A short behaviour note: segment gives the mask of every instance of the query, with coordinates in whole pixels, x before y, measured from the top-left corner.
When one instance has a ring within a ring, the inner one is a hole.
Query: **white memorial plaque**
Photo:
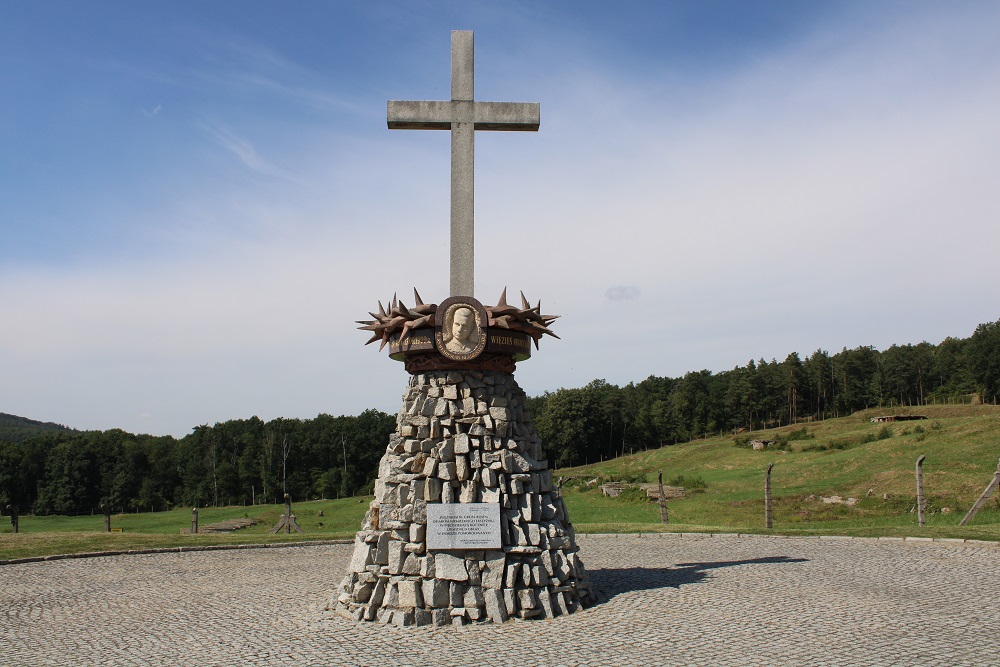
[[[427,548],[432,550],[465,549],[501,549],[500,514],[500,503],[432,503],[427,505]]]

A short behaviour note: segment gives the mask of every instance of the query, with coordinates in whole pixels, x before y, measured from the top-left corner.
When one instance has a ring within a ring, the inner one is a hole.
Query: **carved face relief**
[[[472,310],[468,308],[459,308],[455,310],[452,320],[451,333],[452,342],[460,341],[464,343],[468,340],[476,324],[474,314]]]
[[[485,341],[478,312],[467,304],[459,302],[450,306],[445,314],[444,325],[440,333],[440,350],[443,355],[454,360],[467,360],[475,357],[482,351]]]

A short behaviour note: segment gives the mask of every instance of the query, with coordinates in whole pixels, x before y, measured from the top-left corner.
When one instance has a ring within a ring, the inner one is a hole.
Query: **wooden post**
[[[300,526],[297,524],[295,516],[291,512],[290,494],[284,494],[285,504],[285,512],[280,518],[279,522],[271,531],[272,534],[278,534],[283,528],[287,534],[289,534],[293,528],[299,533],[303,532]]]
[[[109,533],[111,532],[111,510],[110,503],[102,503],[102,507],[104,516],[104,532]]]
[[[659,505],[660,519],[662,524],[668,524],[669,520],[668,515],[663,484],[663,475],[662,471],[659,471],[658,478]]]
[[[958,525],[965,526],[968,522],[972,520],[993,493],[1000,485],[1000,462],[998,462],[998,467],[993,479],[987,486],[979,498],[967,514]]]
[[[774,464],[772,463],[767,466],[766,473],[764,490],[765,512],[765,529],[772,529],[773,525],[773,508],[771,488],[771,472]]]
[[[15,504],[7,505],[7,509],[10,510],[11,516],[11,521],[13,533],[19,533],[19,520],[18,516],[17,507]]]
[[[191,531],[192,534],[197,534],[199,529],[198,520],[198,508],[194,507],[192,510]]]
[[[917,504],[918,524],[922,528],[925,524],[925,516],[926,504],[923,491],[923,485],[922,466],[925,459],[925,455],[920,455],[916,461],[915,473],[916,477]]]

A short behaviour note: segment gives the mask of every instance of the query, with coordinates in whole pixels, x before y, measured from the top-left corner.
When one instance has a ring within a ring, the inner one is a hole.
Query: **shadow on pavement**
[[[597,605],[625,592],[666,588],[678,588],[683,585],[700,583],[706,579],[708,570],[745,565],[763,565],[808,562],[808,559],[783,556],[774,556],[744,560],[690,563],[681,563],[671,567],[651,568],[605,568],[588,571],[591,583],[600,595]]]

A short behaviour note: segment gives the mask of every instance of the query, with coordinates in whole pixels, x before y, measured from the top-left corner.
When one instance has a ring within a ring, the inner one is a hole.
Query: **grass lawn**
[[[876,411],[794,427],[755,432],[753,438],[788,441],[784,448],[759,451],[736,446],[732,435],[645,451],[606,462],[555,471],[554,477],[564,477],[564,498],[576,532],[744,532],[804,535],[907,536],[1000,540],[1000,491],[966,528],[957,525],[993,476],[1000,453],[1000,408],[993,406],[926,406],[896,409],[892,413],[927,414],[927,420],[875,425],[868,420]],[[269,535],[283,510],[283,505],[199,509],[201,527],[226,519],[249,517],[259,523],[231,534],[180,534],[192,521],[189,507],[165,512],[113,515],[112,526],[123,532],[103,533],[103,516],[59,517],[21,516],[20,534],[12,534],[9,523],[0,524],[0,560],[63,553],[183,546],[352,538],[360,526],[371,497],[296,503],[292,507],[304,534]],[[670,523],[661,525],[657,505],[629,493],[620,498],[606,498],[590,480],[624,479],[653,482],[662,469],[665,483],[682,474],[689,491],[685,498],[668,501]],[[927,526],[918,527],[915,511],[914,463],[919,455],[925,455],[924,482],[928,505]],[[774,530],[764,530],[764,469],[773,462]],[[822,497],[858,498],[854,506],[824,503]],[[704,482],[704,488],[694,488],[691,479]]]
[[[634,531],[637,524],[652,530],[726,532],[764,532],[764,479],[767,466],[773,463],[774,532],[782,534],[831,534],[865,536],[924,536],[1000,540],[1000,492],[996,493],[967,527],[957,525],[995,474],[1000,450],[1000,409],[995,406],[927,406],[892,410],[893,415],[906,412],[928,415],[928,420],[874,424],[868,419],[878,411],[792,427],[752,433],[752,437],[768,440],[792,437],[785,447],[758,451],[736,445],[734,436],[719,437],[637,453],[609,461],[554,472],[565,479],[564,495],[577,532],[608,530]],[[659,471],[663,471],[665,484],[678,475],[703,481],[707,485],[682,499],[668,501],[670,523],[660,528],[656,504],[627,498],[605,499],[591,479],[655,482]],[[926,454],[923,470],[928,524],[919,528],[915,511],[915,460]],[[822,502],[822,497],[857,498],[854,506]]]
[[[182,530],[190,530],[192,511],[188,508],[159,512],[112,515],[112,529],[120,528],[122,532],[103,533],[103,515],[69,517],[63,516],[20,516],[19,534],[12,534],[10,524],[4,524],[0,539],[0,560],[67,553],[206,545],[267,543],[290,541],[354,538],[372,497],[353,498],[295,503],[292,510],[304,533],[270,535],[284,509],[284,505],[237,506],[199,509],[199,523],[201,527],[228,519],[251,518],[257,521],[255,525],[230,533],[181,534]]]

